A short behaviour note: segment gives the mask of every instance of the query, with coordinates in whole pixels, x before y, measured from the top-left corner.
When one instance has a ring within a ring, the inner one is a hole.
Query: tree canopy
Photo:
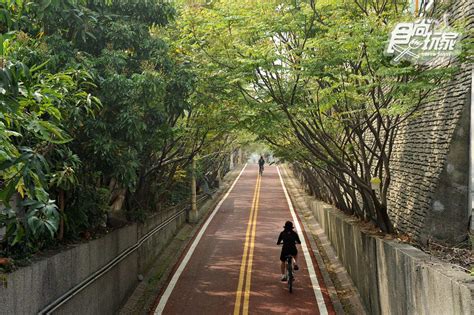
[[[81,231],[105,224],[105,213],[123,208],[132,220],[187,198],[187,176],[185,171],[196,154],[215,153],[199,159],[204,172],[216,162],[229,155],[237,136],[221,123],[224,113],[217,108],[217,102],[207,98],[190,63],[177,54],[173,41],[176,33],[170,23],[174,23],[177,12],[171,4],[159,1],[45,1],[36,2],[20,1],[1,1],[0,8],[2,13],[0,23],[2,50],[0,110],[0,199],[6,209],[1,212],[1,224],[7,227],[4,243],[4,250],[22,252],[41,248],[56,237],[76,238]]]
[[[237,147],[257,141],[264,143],[282,160],[287,161],[310,182],[314,194],[344,211],[375,223],[385,232],[395,231],[388,216],[387,195],[391,180],[390,163],[392,148],[400,127],[415,115],[421,104],[430,100],[433,93],[455,71],[454,67],[432,67],[404,62],[395,65],[383,52],[390,32],[396,22],[409,18],[407,1],[310,0],[182,1],[176,4],[166,1],[116,0],[43,0],[39,1],[1,0],[0,5],[0,40],[1,44],[0,97],[0,200],[4,208],[0,213],[0,226],[7,227],[1,250],[8,254],[33,252],[59,240],[78,238],[81,232],[106,225],[106,213],[122,210],[130,220],[144,219],[147,215],[187,200],[191,160],[197,160],[199,176],[210,182],[229,168],[228,160]]]
[[[239,118],[241,126],[272,146],[277,154],[293,164],[313,185],[318,196],[350,214],[373,221],[385,232],[394,232],[387,210],[387,195],[391,180],[390,163],[393,147],[400,127],[415,115],[422,104],[430,101],[436,89],[449,79],[455,68],[450,65],[439,67],[412,64],[406,61],[396,65],[384,52],[389,35],[395,23],[411,18],[407,1],[256,1],[219,1],[202,4],[193,3],[184,10],[178,23],[182,33],[182,50],[231,89],[240,91],[243,109]]]

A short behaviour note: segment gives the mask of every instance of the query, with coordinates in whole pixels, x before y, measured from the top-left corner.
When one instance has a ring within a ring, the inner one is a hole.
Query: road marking
[[[242,292],[244,285],[244,281],[247,281],[248,284],[250,280],[247,276],[248,272],[247,264],[250,252],[251,242],[254,241],[252,237],[254,232],[253,228],[256,217],[256,212],[258,205],[259,193],[260,189],[261,177],[258,175],[257,179],[253,197],[252,205],[250,210],[249,219],[247,227],[244,249],[241,265],[235,303],[234,308],[234,315],[239,315],[240,313],[242,296]],[[247,285],[244,295],[244,297],[247,292]],[[248,301],[247,303],[247,313],[248,311]],[[245,304],[245,297],[244,299],[244,306]],[[253,256],[253,250],[252,253]]]
[[[261,176],[259,176],[259,180],[260,178],[258,189],[254,212],[254,218],[252,224],[252,231],[251,238],[250,253],[248,261],[248,268],[246,276],[246,287],[244,297],[243,315],[247,315],[249,313],[248,308],[249,310],[249,301],[250,293],[251,279],[252,269],[254,254],[255,243],[256,233],[257,219],[259,207],[260,192],[261,184]]]
[[[313,263],[300,225],[298,220],[290,198],[284,183],[278,166],[277,169],[280,180],[293,220],[293,222],[297,231],[300,235],[301,245],[308,268],[308,271],[310,275],[310,278],[315,296],[319,310],[320,314],[323,315],[328,314],[328,313],[321,290],[320,286],[318,282]]]
[[[252,202],[252,205],[250,210],[249,219],[247,227],[245,239],[243,256],[242,258],[240,271],[238,285],[236,293],[236,298],[234,308],[234,315],[240,314],[240,306],[241,300],[242,290],[244,283],[245,277],[246,267],[248,252],[249,242],[251,230],[251,224],[253,219],[253,215],[255,207],[256,196],[257,194],[259,182],[259,177],[257,177],[256,185],[254,191]]]
[[[160,302],[155,310],[154,314],[162,314],[168,300],[178,280],[189,261],[197,246],[205,231],[215,215],[220,208],[231,192],[247,166],[247,163],[245,165],[227,192],[224,196],[216,206],[213,211],[204,224],[194,240],[186,255],[180,264],[173,276],[165,291],[160,299]]]

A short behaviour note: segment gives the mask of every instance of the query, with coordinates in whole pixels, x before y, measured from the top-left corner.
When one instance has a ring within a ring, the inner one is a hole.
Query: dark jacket
[[[277,245],[283,243],[283,248],[289,248],[296,247],[296,244],[301,244],[301,242],[297,233],[293,230],[288,230],[284,229],[280,234],[277,243]]]

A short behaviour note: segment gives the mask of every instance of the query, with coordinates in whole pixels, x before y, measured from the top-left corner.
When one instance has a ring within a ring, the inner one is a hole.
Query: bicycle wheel
[[[293,274],[292,259],[289,259],[287,266],[288,276],[287,275],[287,280],[289,292],[292,293],[292,285],[294,280],[293,278]]]

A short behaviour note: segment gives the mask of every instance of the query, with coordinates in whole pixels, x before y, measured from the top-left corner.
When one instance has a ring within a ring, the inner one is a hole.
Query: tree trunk
[[[114,212],[118,211],[122,209],[126,194],[127,190],[128,189],[123,188],[118,190],[117,191],[112,202],[110,207],[111,207],[112,212]]]
[[[376,201],[375,204],[377,215],[377,222],[382,231],[388,233],[393,233],[394,229],[390,219],[388,215],[388,211],[387,206]]]

